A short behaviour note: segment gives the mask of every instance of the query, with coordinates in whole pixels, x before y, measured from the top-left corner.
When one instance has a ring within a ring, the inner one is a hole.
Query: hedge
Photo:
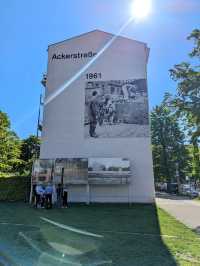
[[[28,201],[29,193],[30,191],[31,181],[30,177],[26,177],[16,176],[18,177],[14,177],[0,178],[0,201],[17,201],[21,200]]]

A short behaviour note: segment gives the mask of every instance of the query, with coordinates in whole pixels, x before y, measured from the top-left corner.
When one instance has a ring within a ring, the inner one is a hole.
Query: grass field
[[[193,232],[160,209],[156,209],[154,205],[139,205],[135,204],[131,206],[125,205],[73,205],[67,209],[54,209],[50,210],[40,209],[34,209],[23,203],[0,203],[0,265],[18,265],[22,266],[37,265],[43,266],[62,265],[70,266],[77,265],[92,266],[96,265],[129,266],[174,266],[172,265],[195,266],[200,265],[200,236]]]

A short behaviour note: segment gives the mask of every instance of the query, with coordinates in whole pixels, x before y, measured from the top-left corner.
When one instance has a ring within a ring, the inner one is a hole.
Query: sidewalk
[[[197,201],[192,200],[178,197],[169,196],[168,198],[162,198],[158,197],[156,198],[156,202],[158,206],[166,211],[173,216],[178,220],[183,223],[187,226],[195,230],[199,233],[200,233],[200,203]]]

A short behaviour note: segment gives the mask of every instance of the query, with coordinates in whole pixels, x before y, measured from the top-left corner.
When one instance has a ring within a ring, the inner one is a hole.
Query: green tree
[[[190,169],[189,158],[189,154],[186,148],[184,143],[185,137],[181,130],[179,121],[176,115],[168,106],[165,98],[160,105],[155,107],[151,113],[151,121],[152,143],[153,156],[154,170],[155,180],[158,181],[176,182],[180,185],[181,180],[184,180],[187,173]]]
[[[25,171],[29,171],[30,173],[32,166],[32,164],[35,159],[39,157],[40,149],[40,140],[37,136],[31,135],[30,136],[22,141],[21,150],[21,157],[20,155],[21,161],[22,159],[24,163],[23,166],[23,170]]]
[[[22,162],[20,159],[21,147],[21,143],[19,139],[15,133],[10,129],[10,122],[8,117],[6,113],[0,111],[0,174],[3,175],[6,173],[12,173],[16,172],[18,168],[21,164]]]
[[[170,75],[174,81],[178,82],[177,87],[177,93],[175,97],[171,102],[176,109],[178,114],[183,116],[186,118],[188,130],[188,135],[190,138],[190,142],[193,146],[193,154],[195,178],[200,180],[200,156],[199,152],[200,132],[200,65],[198,65],[200,57],[200,29],[195,29],[188,38],[188,40],[193,40],[194,44],[194,47],[192,51],[189,55],[191,59],[195,59],[193,63],[183,62],[174,66],[174,68],[170,70]]]

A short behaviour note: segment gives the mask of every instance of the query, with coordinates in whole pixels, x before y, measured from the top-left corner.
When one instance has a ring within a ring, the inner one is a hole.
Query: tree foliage
[[[1,111],[0,112],[0,176],[3,176],[30,173],[32,167],[32,163],[34,159],[39,157],[40,145],[40,139],[33,135],[29,136],[27,139],[21,140],[18,137],[11,129],[10,121],[7,114]]]
[[[200,29],[194,29],[190,35],[187,39],[189,40],[193,40],[194,41],[194,45],[195,45],[192,51],[189,55],[192,57],[199,57],[200,59]]]
[[[177,93],[174,98],[169,102],[177,109],[177,114],[185,117],[187,122],[188,129],[188,137],[190,138],[190,142],[193,146],[193,158],[195,161],[195,175],[196,179],[200,179],[200,156],[199,152],[200,130],[200,65],[198,65],[200,57],[200,30],[195,28],[188,38],[188,40],[193,40],[194,44],[194,47],[191,53],[189,54],[190,58],[194,59],[194,63],[185,62],[175,65],[173,69],[170,70],[170,74],[173,80],[177,82]]]
[[[40,139],[37,137],[33,135],[30,135],[30,136],[22,141],[21,152],[21,159],[26,162],[27,162],[33,158],[37,158],[39,157],[40,147]]]
[[[155,107],[151,113],[151,121],[152,143],[153,155],[154,169],[154,173],[156,181],[161,181],[174,182],[184,180],[187,173],[190,170],[189,155],[184,143],[185,139],[184,133],[182,131],[176,114],[169,108],[165,98],[160,105]],[[178,170],[178,176],[176,175]],[[178,177],[181,180],[177,180]]]
[[[40,140],[37,136],[31,135],[30,136],[22,141],[21,150],[21,157],[20,155],[21,161],[22,159],[24,163],[23,166],[23,170],[25,171],[29,171],[30,173],[32,166],[32,164],[35,159],[39,157],[40,149]]]
[[[20,140],[17,136],[10,128],[10,122],[8,117],[6,113],[0,111],[0,173],[6,173],[4,172],[10,173],[15,172],[22,162],[20,158],[20,157],[21,149],[20,151],[21,145]]]

